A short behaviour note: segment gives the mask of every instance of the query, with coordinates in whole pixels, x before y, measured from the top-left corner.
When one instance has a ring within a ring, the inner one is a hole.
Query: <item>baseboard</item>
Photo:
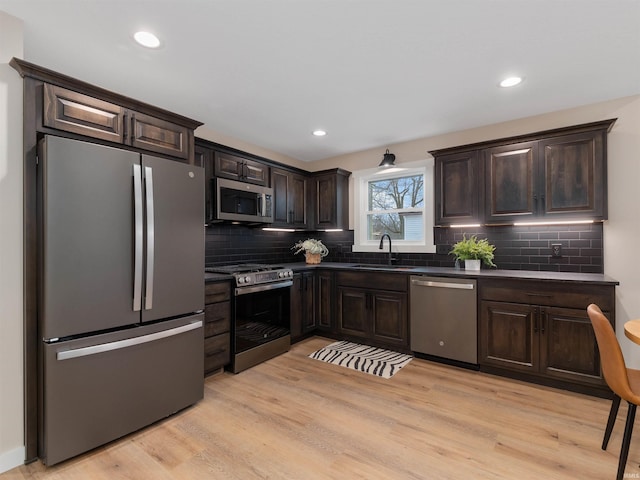
[[[25,459],[25,450],[24,446],[21,446],[12,450],[0,453],[0,474],[23,464]]]

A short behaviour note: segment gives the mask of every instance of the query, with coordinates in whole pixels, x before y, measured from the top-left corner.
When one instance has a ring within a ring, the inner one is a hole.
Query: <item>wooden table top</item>
[[[628,321],[624,324],[625,336],[635,343],[640,345],[640,319],[636,319]]]

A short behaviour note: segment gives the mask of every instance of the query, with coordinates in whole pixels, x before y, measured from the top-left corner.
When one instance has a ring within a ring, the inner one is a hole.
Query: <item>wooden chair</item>
[[[587,307],[587,312],[594,330],[599,350],[602,371],[608,385],[614,394],[602,445],[602,449],[606,450],[616,419],[621,399],[628,401],[628,409],[626,422],[619,460],[616,480],[623,480],[634,423],[637,405],[640,405],[640,370],[627,369],[618,340],[610,323],[597,305],[592,304]]]

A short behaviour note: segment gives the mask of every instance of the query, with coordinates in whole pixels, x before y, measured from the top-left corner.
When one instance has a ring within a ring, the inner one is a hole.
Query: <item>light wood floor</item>
[[[44,479],[52,480],[123,479],[297,479],[510,479],[614,479],[627,406],[622,405],[607,453],[600,449],[610,401],[523,383],[415,359],[392,378],[387,380],[307,358],[308,354],[331,342],[318,336],[293,346],[290,352],[237,375],[223,373],[206,379],[204,400],[180,414],[92,452],[48,469],[38,462],[1,474],[1,480]],[[628,478],[640,478],[640,431],[632,442],[626,471]]]

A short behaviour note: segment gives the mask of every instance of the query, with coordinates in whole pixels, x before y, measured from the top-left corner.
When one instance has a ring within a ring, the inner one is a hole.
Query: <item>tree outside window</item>
[[[417,241],[423,240],[424,234],[424,174],[414,175],[368,181],[367,240],[376,240],[386,233],[396,240]]]

